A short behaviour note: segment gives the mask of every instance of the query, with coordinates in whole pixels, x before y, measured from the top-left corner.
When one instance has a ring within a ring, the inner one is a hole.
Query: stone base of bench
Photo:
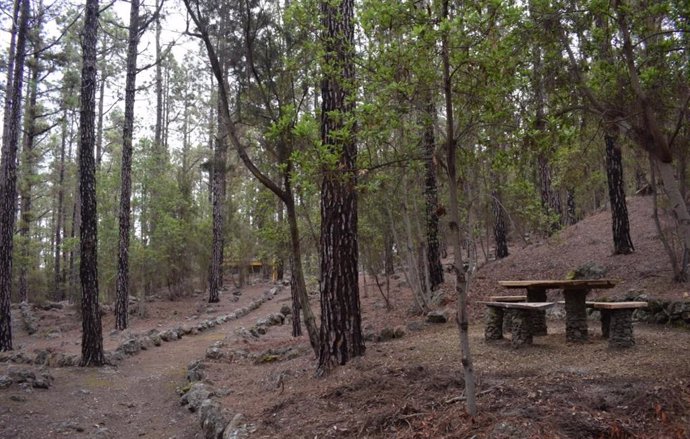
[[[635,309],[647,307],[647,302],[588,302],[587,306],[600,311],[601,319],[602,337],[608,339],[610,348],[626,348],[634,346],[635,342],[633,333],[632,314]]]
[[[554,304],[549,302],[539,303],[516,303],[494,302],[484,302],[487,306],[485,337],[485,341],[494,341],[503,339],[504,328],[508,320],[510,320],[511,344],[514,348],[532,344],[534,334],[533,329],[533,325],[535,314],[548,307]]]

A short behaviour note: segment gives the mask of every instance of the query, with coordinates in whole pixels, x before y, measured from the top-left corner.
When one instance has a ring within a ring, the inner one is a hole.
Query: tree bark
[[[450,241],[454,248],[454,256],[452,269],[455,274],[457,301],[457,309],[456,320],[459,331],[461,358],[464,372],[466,404],[467,411],[471,416],[475,416],[477,412],[474,370],[469,341],[467,302],[467,281],[462,258],[462,241],[459,228],[460,216],[458,202],[458,184],[457,180],[453,109],[452,102],[452,87],[450,71],[450,56],[448,36],[447,30],[442,35],[443,88],[444,92],[446,112],[446,137],[447,168],[449,183],[449,191]],[[449,0],[443,0],[442,7],[442,19],[448,20],[448,6]]]
[[[430,96],[429,101],[426,106],[424,114],[423,127],[424,132],[423,137],[425,176],[425,186],[424,190],[426,214],[426,242],[428,273],[428,277],[431,290],[435,290],[443,281],[443,271],[440,256],[438,233],[439,214],[438,193],[436,171],[436,165],[434,159],[434,154],[436,145],[434,131],[434,122],[436,114],[436,108]]]
[[[16,165],[21,119],[21,102],[28,22],[30,13],[30,0],[21,0],[19,14],[15,14],[19,21],[12,26],[16,33],[16,45],[14,54],[10,54],[10,58],[14,60],[13,67],[8,74],[8,80],[11,80],[11,87],[6,90],[6,96],[5,109],[9,109],[9,116],[5,115],[3,131],[2,156],[0,160],[0,229],[0,351],[12,350],[12,336],[10,303],[12,286],[13,238],[15,221],[17,181]]]
[[[100,366],[104,364],[102,329],[100,314],[97,263],[97,210],[94,150],[95,144],[94,126],[95,118],[96,52],[99,6],[98,0],[86,0],[84,27],[82,34],[82,44],[83,56],[81,88],[79,167],[80,182],[79,187],[81,198],[81,222],[80,233],[81,245],[80,270],[82,294],[82,351],[81,366]]]
[[[127,60],[127,67],[125,93],[125,106],[123,134],[121,174],[121,186],[119,216],[119,233],[118,268],[116,290],[115,325],[117,330],[124,330],[128,325],[129,271],[129,251],[131,208],[130,204],[131,190],[132,143],[134,123],[134,108],[136,87],[137,51],[139,36],[139,0],[131,0]]]
[[[630,231],[627,207],[624,189],[623,168],[620,148],[616,143],[617,138],[612,134],[608,133],[604,135],[606,147],[606,165],[607,177],[612,219],[612,229],[614,245],[614,254],[629,254],[635,251],[630,235]]]
[[[321,375],[337,364],[343,365],[352,358],[364,354],[365,347],[361,329],[361,318],[359,298],[357,224],[356,161],[357,148],[355,140],[353,114],[355,102],[354,65],[354,0],[341,0],[337,2],[321,1],[320,7],[324,52],[321,88],[321,142],[336,156],[337,164],[324,170],[321,188],[321,235],[320,239],[321,271],[320,291],[321,299],[321,318],[319,364],[317,374]]]
[[[24,119],[24,134],[22,156],[22,175],[20,187],[20,221],[19,226],[21,262],[19,272],[19,296],[21,302],[28,302],[29,296],[28,292],[29,288],[27,276],[30,268],[36,262],[31,258],[30,243],[30,231],[33,220],[32,203],[32,189],[35,176],[36,153],[34,149],[34,145],[36,134],[37,104],[38,81],[41,70],[38,55],[40,48],[40,18],[33,23],[38,28],[33,46],[34,54],[30,63],[30,76],[27,93],[28,93]]]
[[[57,212],[56,216],[54,266],[54,281],[53,296],[54,300],[59,301],[64,299],[64,292],[63,285],[64,281],[61,252],[62,254],[62,241],[64,230],[65,219],[64,198],[65,162],[65,153],[67,137],[67,109],[63,107],[61,127],[62,130],[58,163]]]
[[[496,249],[496,259],[501,259],[507,257],[509,254],[507,242],[507,231],[505,217],[505,213],[497,191],[492,192],[493,210],[495,220],[494,227],[494,234]]]

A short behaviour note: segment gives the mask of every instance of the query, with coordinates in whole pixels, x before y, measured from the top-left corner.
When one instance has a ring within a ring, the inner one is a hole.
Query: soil
[[[612,351],[601,337],[597,320],[590,320],[590,340],[583,344],[565,343],[564,322],[554,317],[549,320],[549,336],[535,338],[535,345],[514,351],[507,340],[486,344],[483,339],[482,308],[474,303],[500,291],[497,280],[563,278],[570,271],[590,261],[607,269],[606,277],[623,280],[614,290],[593,292],[593,296],[622,297],[633,291],[668,300],[688,298],[688,285],[673,283],[668,260],[654,228],[649,198],[628,199],[635,254],[611,256],[610,212],[600,212],[542,242],[512,247],[509,258],[487,263],[476,272],[470,288],[471,316],[470,336],[477,381],[479,415],[472,417],[466,415],[457,328],[454,323],[428,324],[423,316],[411,313],[413,297],[401,274],[391,276],[391,310],[387,310],[383,299],[368,277],[361,282],[364,333],[380,334],[383,329],[397,329],[405,335],[388,341],[368,341],[366,354],[320,378],[314,376],[316,361],[306,336],[291,338],[289,324],[272,327],[260,338],[241,336],[238,329],[251,327],[258,320],[290,303],[288,287],[247,316],[145,351],[103,368],[47,368],[55,380],[49,389],[24,389],[15,384],[0,391],[0,438],[203,438],[198,418],[180,405],[177,390],[186,386],[187,364],[204,357],[208,347],[219,340],[229,354],[218,360],[205,360],[205,380],[218,390],[217,398],[230,413],[243,413],[251,438],[578,438],[690,438],[690,331],[659,325],[635,324],[636,347]],[[148,318],[133,318],[131,332],[138,333],[190,323],[234,311],[273,286],[259,283],[243,288],[239,303],[231,301],[232,293],[223,293],[220,304],[208,307],[202,295],[191,295],[175,301],[158,300],[147,303]],[[40,318],[38,332],[30,337],[21,327],[19,314],[13,315],[16,347],[24,352],[48,348],[69,353],[79,353],[80,325],[73,307],[61,310],[35,311]],[[104,321],[106,350],[112,350],[128,337],[128,333],[109,332],[114,320],[108,315]],[[452,285],[447,283],[442,307],[453,310]],[[0,376],[6,368],[21,366],[0,364]],[[316,295],[311,306],[318,310]]]

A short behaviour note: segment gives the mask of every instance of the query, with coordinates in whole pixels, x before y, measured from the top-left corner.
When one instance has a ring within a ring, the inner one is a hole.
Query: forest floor
[[[478,387],[479,414],[471,419],[465,412],[457,327],[451,318],[447,324],[426,324],[424,316],[409,313],[414,299],[401,274],[391,277],[391,310],[387,310],[378,289],[362,282],[361,294],[364,333],[381,334],[384,329],[402,329],[404,336],[386,341],[368,341],[366,355],[334,370],[324,378],[314,378],[316,360],[306,337],[291,338],[289,324],[270,327],[265,335],[249,338],[243,329],[290,303],[287,287],[246,316],[125,358],[115,366],[85,369],[76,367],[47,368],[54,380],[49,390],[13,385],[0,390],[0,438],[202,438],[198,417],[180,405],[177,389],[185,387],[188,363],[203,358],[205,380],[217,390],[216,400],[232,414],[242,413],[251,438],[470,438],[482,439],[565,438],[579,439],[690,438],[690,331],[659,325],[635,324],[636,347],[624,350],[610,350],[600,334],[597,320],[590,320],[590,340],[583,344],[565,343],[564,322],[556,318],[549,319],[549,336],[536,338],[532,347],[513,351],[509,341],[485,344],[481,306],[472,306],[470,336]],[[590,261],[607,268],[607,277],[623,280],[614,290],[594,292],[593,296],[622,297],[632,291],[667,300],[688,300],[689,285],[672,283],[666,255],[654,229],[649,198],[630,198],[629,205],[635,254],[611,257],[610,212],[597,213],[545,241],[512,248],[509,258],[482,266],[476,274],[470,289],[471,303],[500,291],[497,280],[562,278],[572,270]],[[261,296],[271,285],[257,284],[244,288],[238,302],[231,301],[232,293],[222,294],[220,304],[207,306],[202,295],[191,295],[176,301],[154,301],[147,304],[149,318],[132,320],[132,332],[163,329],[231,312]],[[27,352],[48,347],[78,354],[81,327],[72,308],[39,312],[39,331],[31,337],[22,330],[18,313],[14,317],[15,345]],[[112,350],[129,335],[110,331],[113,326],[112,316],[104,317],[105,349]],[[226,354],[217,359],[205,359],[208,347],[216,343]],[[452,285],[446,284],[444,306],[452,314]],[[0,375],[20,365],[0,363]],[[316,295],[312,306],[318,311]]]

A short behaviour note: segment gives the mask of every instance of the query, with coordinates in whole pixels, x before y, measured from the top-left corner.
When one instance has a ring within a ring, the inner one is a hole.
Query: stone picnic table
[[[583,342],[588,338],[586,306],[586,296],[593,289],[607,289],[612,288],[620,281],[611,279],[594,279],[587,280],[506,280],[497,282],[502,286],[509,289],[527,289],[527,302],[546,302],[546,297],[547,290],[558,289],[562,291],[565,299],[566,327],[566,341]],[[545,311],[533,311],[532,330],[534,335],[546,335],[547,331],[546,324]]]

